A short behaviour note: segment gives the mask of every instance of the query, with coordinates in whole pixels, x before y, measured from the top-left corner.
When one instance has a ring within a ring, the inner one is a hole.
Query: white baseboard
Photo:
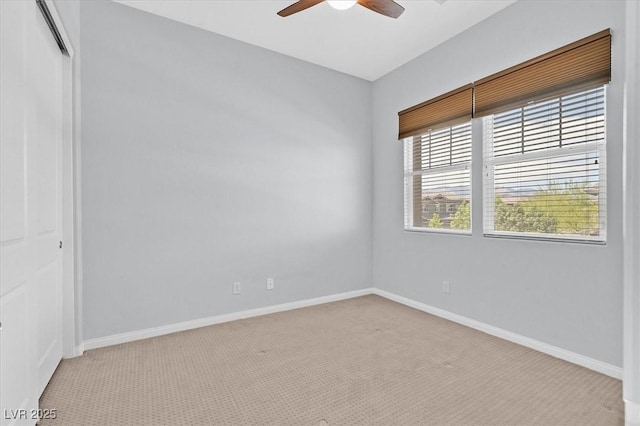
[[[74,348],[75,350],[74,357],[82,356],[85,350],[84,343],[82,343]]]
[[[640,404],[633,402],[625,400],[625,426],[640,426]]]
[[[70,353],[63,353],[63,359],[71,359],[77,357],[82,356],[84,352],[84,345],[82,342],[82,344],[75,346],[73,346],[69,352]]]
[[[443,318],[521,345],[609,376],[618,379],[622,379],[623,373],[622,368],[600,361],[512,332],[438,308],[376,288],[365,288],[365,289],[259,308],[194,320],[88,340],[76,348],[77,356],[81,355],[84,351],[168,334],[227,322],[280,312],[368,295],[374,294],[433,315]]]
[[[364,289],[287,303],[259,308],[188,321],[119,334],[88,340],[83,343],[82,350],[88,350],[130,342],[134,341],[168,334],[222,323],[280,312],[352,298],[368,295],[373,293],[373,288],[366,288]]]
[[[483,332],[521,345],[569,362],[609,376],[618,379],[622,379],[623,373],[623,369],[619,367],[581,355],[537,340],[484,323],[438,308],[401,296],[374,287],[373,293],[382,297],[439,317],[458,323]]]

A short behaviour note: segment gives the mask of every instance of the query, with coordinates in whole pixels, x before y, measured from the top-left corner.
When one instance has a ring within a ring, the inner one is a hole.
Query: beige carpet
[[[254,424],[290,425],[363,425],[386,424],[419,425],[623,425],[623,410],[620,381],[375,296],[364,297],[208,327],[86,352],[82,357],[63,361],[41,399],[41,408],[57,410],[57,420],[42,421],[41,425],[231,425]]]

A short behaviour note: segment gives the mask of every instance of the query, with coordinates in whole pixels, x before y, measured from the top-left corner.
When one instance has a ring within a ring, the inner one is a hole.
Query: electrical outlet
[[[272,278],[268,278],[266,282],[266,286],[267,290],[272,290],[274,287],[274,279]]]
[[[239,282],[234,282],[233,285],[232,293],[233,295],[237,295],[241,293],[241,283]]]
[[[442,289],[443,293],[448,294],[450,294],[450,285],[448,281],[443,281],[442,285]]]

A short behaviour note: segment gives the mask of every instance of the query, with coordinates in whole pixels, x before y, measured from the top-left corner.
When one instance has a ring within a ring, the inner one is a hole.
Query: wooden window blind
[[[472,117],[473,107],[473,85],[469,84],[440,96],[399,112],[399,139],[420,135],[439,129],[470,121]]]
[[[595,34],[475,82],[474,96],[475,106],[474,116],[479,117],[488,115],[527,104],[532,101],[558,96],[608,83],[611,78],[611,38],[610,29]]]

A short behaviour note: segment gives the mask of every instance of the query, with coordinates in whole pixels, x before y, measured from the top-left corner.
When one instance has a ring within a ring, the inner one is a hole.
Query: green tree
[[[598,201],[591,198],[588,191],[592,194],[597,194],[597,188],[590,188],[585,185],[566,183],[564,184],[553,184],[547,189],[537,191],[535,195],[518,202],[506,204],[498,196],[495,200],[495,229],[502,231],[541,233],[576,234],[588,235],[599,231],[599,208]]]
[[[452,229],[471,229],[470,206],[469,201],[464,201],[458,208],[455,214],[452,216],[451,225],[450,225]]]
[[[429,221],[428,223],[428,227],[433,228],[442,228],[443,226],[443,222],[442,222],[439,214],[438,213],[434,213],[432,217]]]
[[[570,184],[560,185],[552,185],[550,189],[538,191],[532,199],[526,202],[533,208],[546,211],[549,216],[554,218],[557,224],[557,233],[581,234],[587,234],[599,228],[599,208],[598,201],[590,198],[587,192],[586,185]]]
[[[537,233],[555,233],[557,228],[557,221],[545,211],[540,209],[536,204],[529,201],[518,202],[511,204],[506,204],[498,196],[495,201],[495,213],[494,226],[496,230],[501,231]]]

